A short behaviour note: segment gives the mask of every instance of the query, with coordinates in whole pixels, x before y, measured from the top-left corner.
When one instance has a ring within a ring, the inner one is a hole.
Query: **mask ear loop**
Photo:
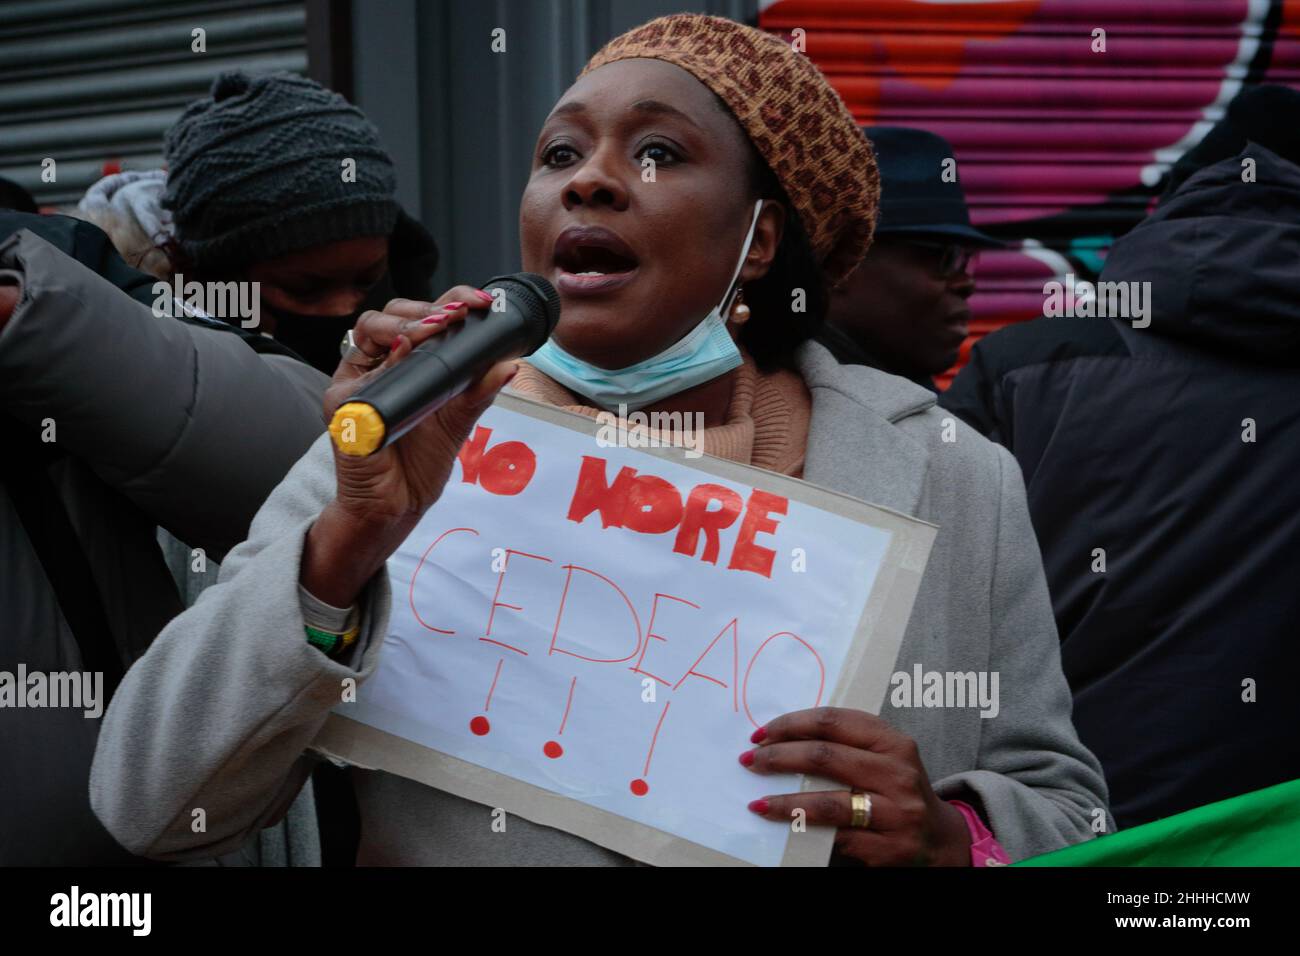
[[[740,287],[740,275],[754,236],[764,200],[760,198],[756,203],[754,215],[729,287],[718,310],[722,319],[726,322]]]

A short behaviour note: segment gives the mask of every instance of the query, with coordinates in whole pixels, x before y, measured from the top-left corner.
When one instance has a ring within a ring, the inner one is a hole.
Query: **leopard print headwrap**
[[[852,272],[869,248],[878,212],[879,178],[873,148],[834,89],[811,61],[775,36],[727,19],[694,14],[679,14],[655,19],[610,41],[587,63],[582,75],[614,61],[635,58],[660,59],[685,69],[724,101],[783,186],[810,239],[829,286],[835,286]]]

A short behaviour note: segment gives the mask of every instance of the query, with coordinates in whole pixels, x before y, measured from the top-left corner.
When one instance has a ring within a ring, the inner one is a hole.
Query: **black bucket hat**
[[[880,212],[875,232],[878,237],[907,236],[951,239],[974,247],[1001,248],[1005,244],[972,226],[963,190],[958,180],[944,181],[944,161],[954,158],[953,149],[946,139],[927,130],[898,126],[865,126],[863,131],[875,148],[881,183]]]

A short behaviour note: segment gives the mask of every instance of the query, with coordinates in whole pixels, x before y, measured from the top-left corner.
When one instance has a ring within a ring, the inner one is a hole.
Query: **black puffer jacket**
[[[1022,468],[1063,645],[1063,665],[1075,696],[1074,719],[1082,740],[1103,761],[1117,822],[1128,826],[1300,776],[1300,695],[1295,691],[1300,672],[1300,168],[1252,143],[1239,156],[1202,170],[1112,249],[1102,276],[1103,281],[1150,282],[1151,322],[1145,329],[1114,318],[1047,318],[1008,328],[982,342],[940,403],[1013,451]],[[1255,160],[1255,182],[1242,182],[1243,159]]]

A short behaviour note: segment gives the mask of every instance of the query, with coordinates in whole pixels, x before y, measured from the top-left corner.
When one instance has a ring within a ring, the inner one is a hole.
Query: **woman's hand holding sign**
[[[837,827],[835,851],[871,866],[927,865],[970,865],[970,834],[960,811],[934,794],[914,740],[871,713],[846,708],[822,707],[784,714],[761,727],[750,739],[759,746],[741,755],[741,763],[754,772],[780,774],[797,773],[830,778],[846,784],[847,790],[776,795],[752,802],[750,809],[761,816],[788,825],[797,809],[806,812],[806,824]],[[853,826],[853,792],[864,793],[870,798],[870,821]]]
[[[516,360],[497,363],[478,382],[431,414],[393,444],[369,456],[350,456],[335,450],[336,495],[311,528],[304,551],[300,581],[316,598],[339,607],[351,606],[364,587],[442,493],[452,465],[475,422],[517,370]],[[352,347],[340,363],[323,403],[327,421],[343,402],[390,367],[404,360],[417,346],[465,318],[468,309],[487,309],[493,300],[489,294],[468,286],[456,286],[432,303],[400,299],[391,300],[382,312],[363,313],[352,333]]]

